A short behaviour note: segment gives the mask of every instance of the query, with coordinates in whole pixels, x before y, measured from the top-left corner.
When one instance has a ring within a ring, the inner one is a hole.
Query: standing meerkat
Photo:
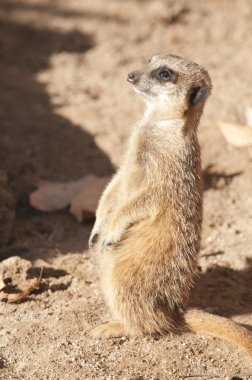
[[[103,193],[98,206],[95,223],[89,241],[91,247],[98,238],[102,252],[102,287],[115,321],[97,327],[91,331],[91,335],[97,337],[141,336],[147,334],[186,331],[208,333],[237,344],[252,356],[252,333],[240,325],[228,319],[210,314],[198,309],[186,309],[196,270],[200,246],[202,219],[202,187],[200,149],[197,137],[197,129],[205,102],[211,90],[211,80],[207,71],[199,65],[174,55],[155,55],[144,69],[128,73],[128,81],[133,84],[134,90],[143,96],[147,104],[147,109],[143,119],[133,130],[126,155],[121,167]]]

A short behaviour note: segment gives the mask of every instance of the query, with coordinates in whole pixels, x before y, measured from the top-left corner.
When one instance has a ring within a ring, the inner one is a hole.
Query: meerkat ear
[[[209,88],[205,83],[202,84],[197,86],[193,86],[189,91],[188,95],[188,99],[189,107],[193,107],[201,103],[205,102],[209,94]]]

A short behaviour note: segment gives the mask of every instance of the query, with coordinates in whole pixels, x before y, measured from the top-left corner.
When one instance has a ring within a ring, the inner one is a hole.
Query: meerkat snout
[[[127,81],[133,83],[134,85],[137,81],[139,77],[138,73],[136,71],[128,73]]]

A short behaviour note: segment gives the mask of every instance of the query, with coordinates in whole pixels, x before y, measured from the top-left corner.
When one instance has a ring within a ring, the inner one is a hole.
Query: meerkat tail
[[[187,325],[191,331],[198,333],[205,333],[211,335],[215,337],[222,338],[226,340],[231,343],[233,343],[240,347],[252,357],[252,332],[238,323],[226,318],[220,316],[214,315],[199,309],[189,309],[184,315]]]

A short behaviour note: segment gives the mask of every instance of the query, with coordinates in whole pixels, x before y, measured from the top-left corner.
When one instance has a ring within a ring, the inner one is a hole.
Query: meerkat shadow
[[[22,241],[31,241],[31,235],[52,233],[55,228],[55,222],[59,224],[57,229],[63,228],[62,224],[68,224],[69,236],[62,234],[58,247],[63,250],[83,250],[87,244],[87,238],[76,221],[70,218],[66,212],[59,212],[54,215],[41,214],[29,205],[29,195],[36,187],[40,180],[57,181],[66,182],[76,180],[88,174],[93,174],[97,176],[109,176],[113,170],[109,157],[97,146],[93,136],[85,129],[85,124],[79,125],[74,123],[68,118],[60,115],[58,109],[68,103],[68,93],[65,100],[61,99],[61,104],[55,104],[48,89],[48,84],[39,78],[40,74],[51,70],[53,57],[58,56],[69,61],[69,55],[78,60],[78,53],[83,58],[87,51],[95,46],[94,36],[76,29],[72,30],[51,27],[49,22],[36,23],[32,21],[29,15],[29,6],[23,2],[11,2],[3,1],[0,6],[0,44],[1,48],[0,75],[1,86],[0,91],[1,116],[2,121],[0,128],[1,133],[0,154],[1,170],[6,173],[15,199],[15,218],[11,240],[1,256],[2,259],[18,254],[28,259],[39,258],[35,248],[30,247],[23,249]],[[79,231],[80,238],[70,242],[70,233],[74,228]],[[44,9],[50,17],[50,11],[55,16],[60,10],[56,6],[51,9]],[[23,11],[22,21],[11,15],[18,11]],[[43,259],[51,255],[48,248],[44,247],[43,252]],[[40,9],[34,5],[33,10],[39,19]],[[74,97],[74,89],[69,96]],[[66,64],[65,74],[69,70]],[[85,76],[85,70],[83,65],[83,76]]]
[[[228,317],[248,314],[252,312],[252,259],[247,259],[246,269],[242,270],[235,270],[231,268],[216,265],[208,270],[206,273],[200,273],[196,280],[194,288],[191,294],[190,303],[190,307],[197,307],[209,309],[209,311]],[[252,329],[252,325],[248,328]]]

